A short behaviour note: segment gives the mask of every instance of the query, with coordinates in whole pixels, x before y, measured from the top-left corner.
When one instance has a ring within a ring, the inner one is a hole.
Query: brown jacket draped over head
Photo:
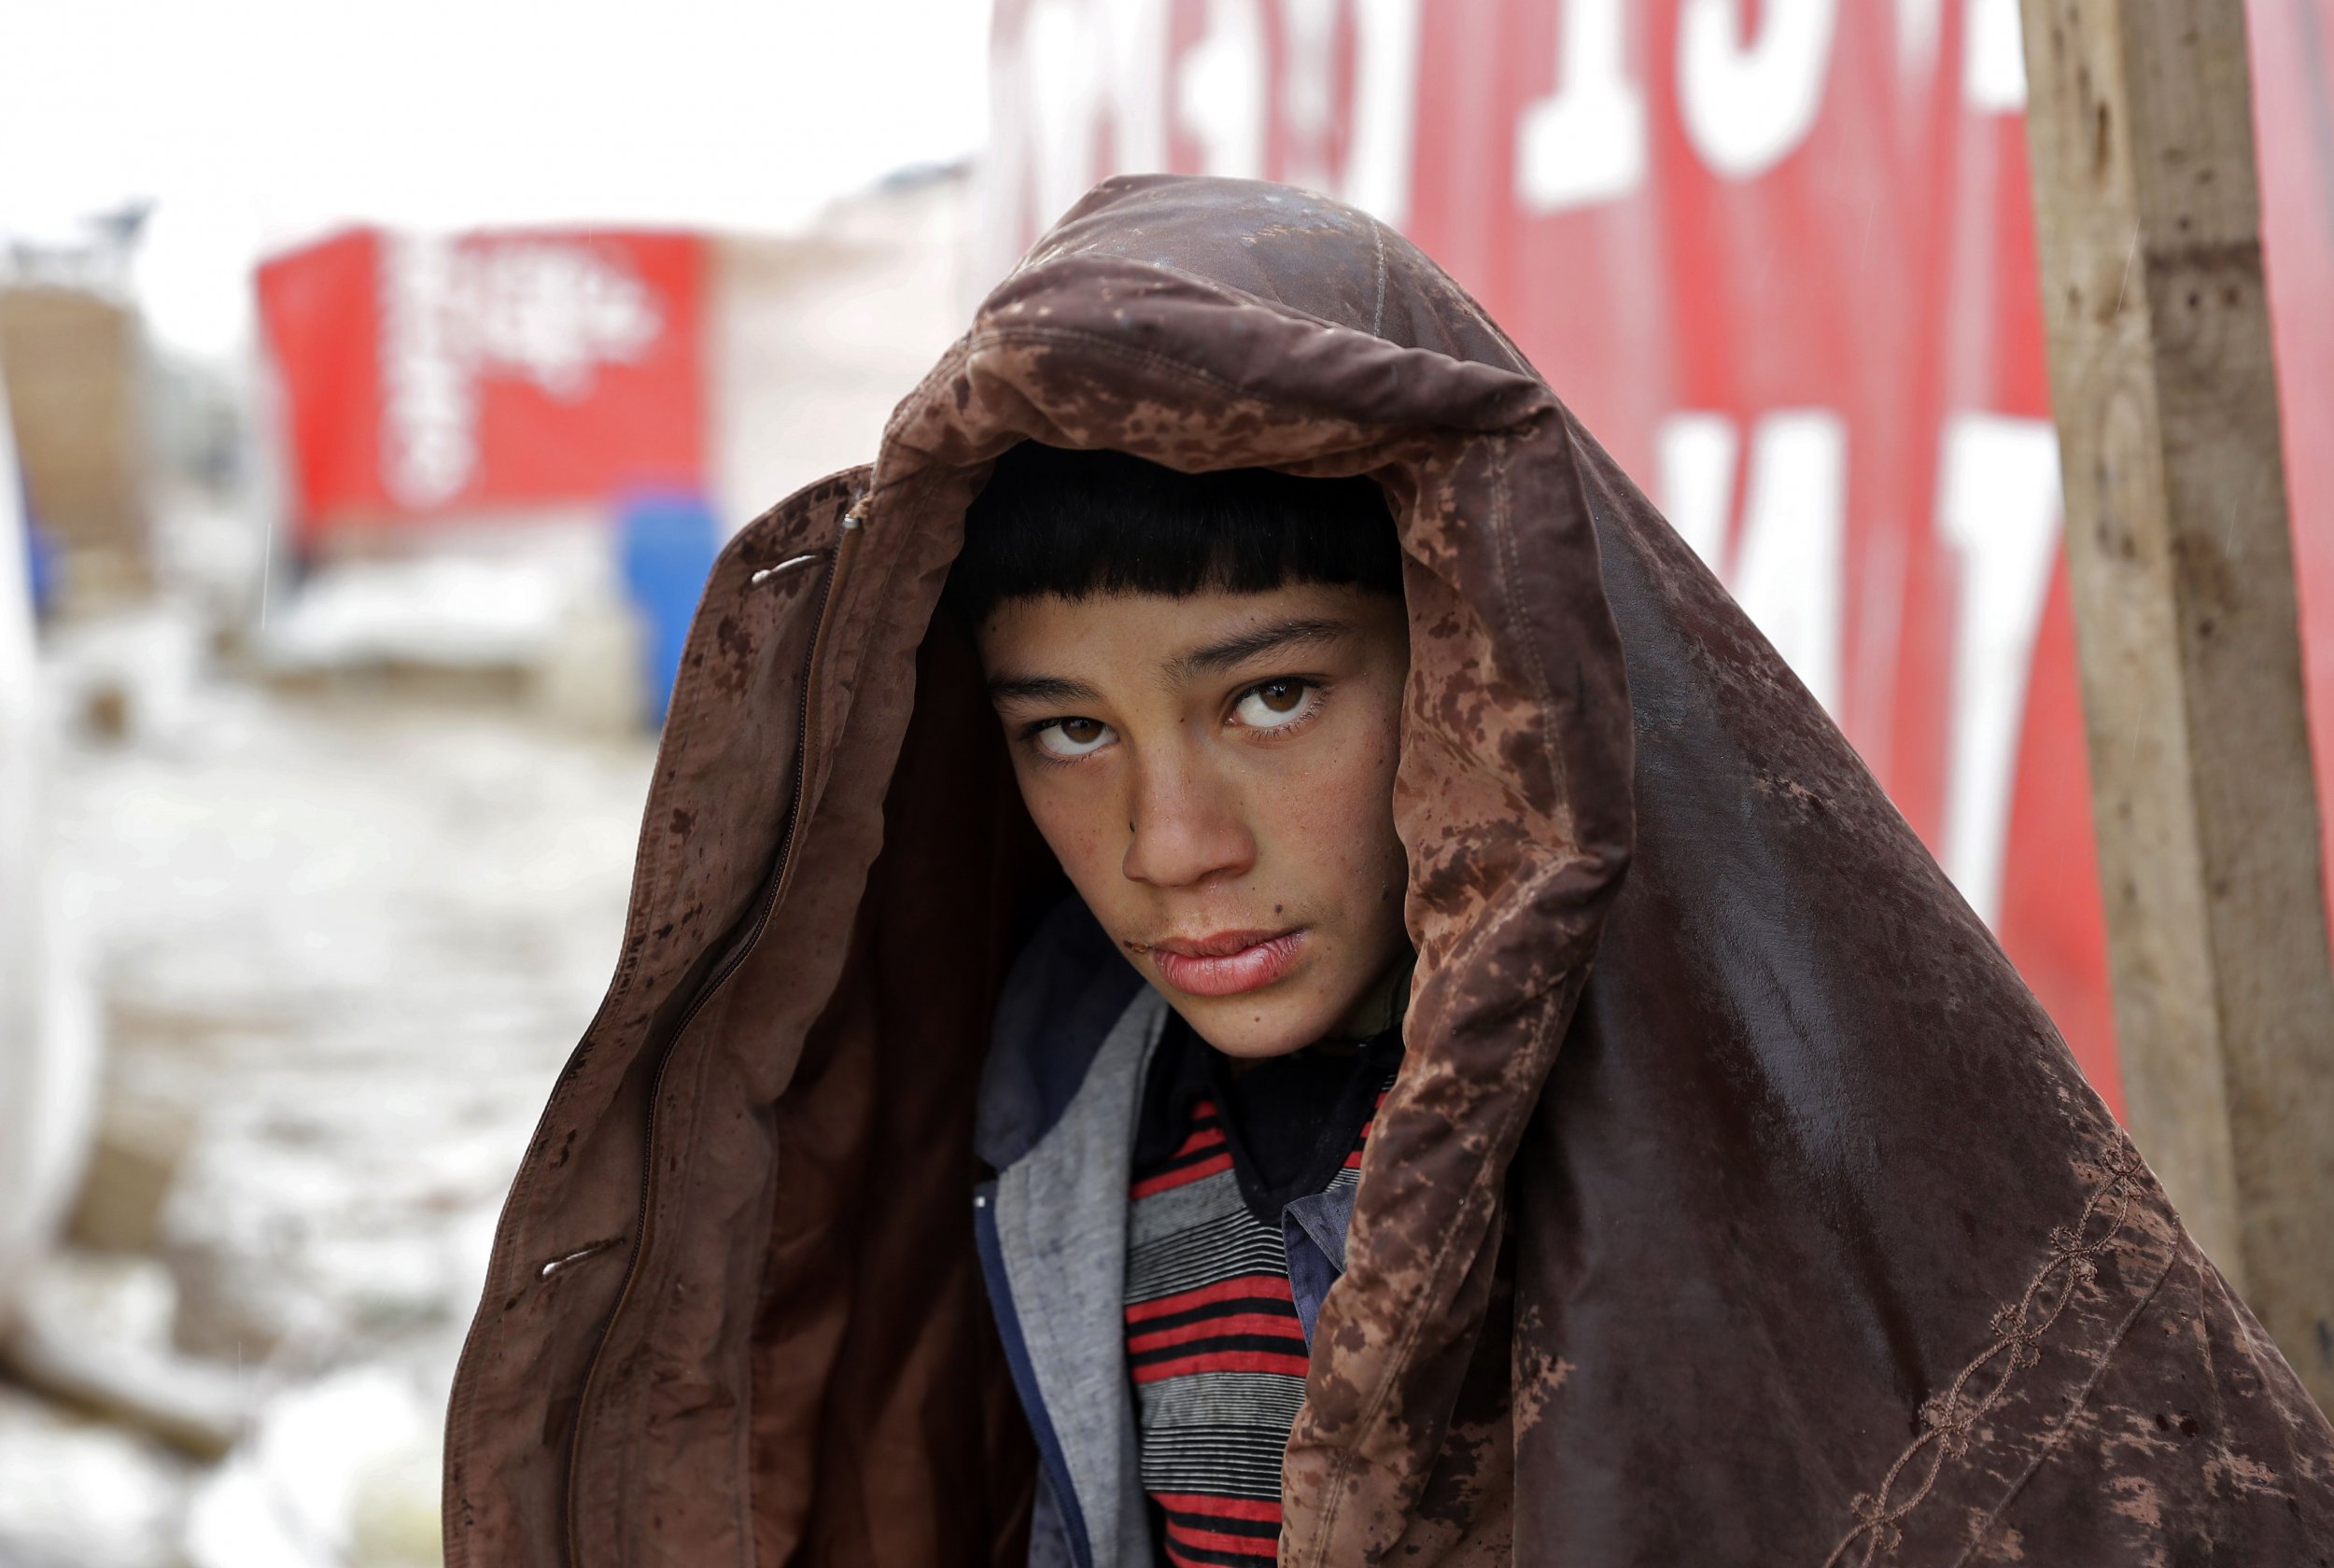
[[[1325,1305],[1284,1481],[1286,1564],[2323,1564],[2334,1558],[2334,1433],[2179,1221],[2018,976],[1826,717],[1678,537],[1459,287],[1397,234],[1327,199],[1258,183],[1146,175],[1102,185],[1035,247],[893,418],[876,462],[807,488],[744,529],[716,567],[691,637],[652,788],[618,972],[555,1090],[513,1188],[449,1412],[445,1506],[449,1568],[679,1568],[1018,1563],[1033,1462],[977,1274],[969,1213],[973,1093],[1016,912],[1051,868],[1020,809],[969,650],[934,612],[969,498],[1012,442],[1117,448],[1187,469],[1247,466],[1375,478],[1399,518],[1412,646],[1397,802],[1418,963],[1404,1067],[1370,1142],[1343,1278]]]

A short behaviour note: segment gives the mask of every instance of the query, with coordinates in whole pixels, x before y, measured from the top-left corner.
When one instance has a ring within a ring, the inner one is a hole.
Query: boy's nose
[[[1255,844],[1230,791],[1195,770],[1152,768],[1138,778],[1129,800],[1129,839],[1121,871],[1130,879],[1160,887],[1187,887],[1221,875],[1238,875],[1254,864]]]

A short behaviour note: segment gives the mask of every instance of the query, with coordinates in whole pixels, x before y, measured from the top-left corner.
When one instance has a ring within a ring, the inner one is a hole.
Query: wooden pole
[[[2131,1131],[2198,1239],[2253,1308],[2324,1407],[2334,1410],[2334,1001],[2262,254],[2243,0],[2023,0],[2032,185],[2119,1047]]]

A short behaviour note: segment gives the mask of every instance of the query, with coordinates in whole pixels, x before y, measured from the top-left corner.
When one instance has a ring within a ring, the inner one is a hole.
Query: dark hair
[[[1115,451],[1066,451],[1026,441],[1005,454],[966,514],[963,549],[951,568],[942,602],[962,627],[977,629],[1001,600],[1020,597],[1139,594],[1182,596],[1208,591],[1260,593],[1292,583],[1347,584],[1399,595],[1400,551],[1390,513],[1378,485],[1366,478],[1308,479],[1258,468],[1189,474]]]

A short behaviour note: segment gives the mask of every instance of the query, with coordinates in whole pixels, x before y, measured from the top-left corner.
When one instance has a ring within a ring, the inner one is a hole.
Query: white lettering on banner
[[[1611,201],[1633,193],[1645,184],[1650,154],[1644,90],[1627,75],[1624,0],[1562,0],[1557,14],[1557,75],[1554,91],[1526,105],[1517,127],[1516,199],[1527,213],[1541,215]]]
[[[1329,191],[1397,228],[1407,217],[1413,145],[1420,0],[1349,0],[1355,29],[1355,68],[1348,148],[1343,174],[1334,169],[1330,149],[1335,128],[1336,28],[1341,0],[1279,0],[1284,55],[1281,99],[1287,150],[1282,178],[1300,187]]]
[[[2018,0],[1969,0],[1964,20],[1963,95],[1966,105],[1976,113],[2004,113],[2022,111],[2028,99]]]
[[[1776,412],[1762,417],[1752,433],[1739,546],[1730,586],[1738,602],[1823,707],[1836,714],[1841,694],[1847,469],[1846,428],[1841,417],[1826,410]]]
[[[1664,420],[1657,435],[1657,481],[1664,516],[1711,570],[1723,576],[1723,554],[1739,441],[1736,422],[1725,415],[1685,412]]]
[[[1353,0],[1357,28],[1356,66],[1351,133],[1344,174],[1338,189],[1345,200],[1397,228],[1407,220],[1413,153],[1422,0]]]
[[[1942,863],[1975,909],[1990,923],[1998,919],[2019,745],[2035,644],[2056,561],[2062,506],[2055,429],[2049,421],[1966,413],[1949,421],[1942,439],[1937,527],[1961,562],[1961,587],[1954,641]],[[1789,411],[1766,414],[1754,425],[1739,538],[1729,550],[1728,523],[1740,446],[1737,422],[1723,414],[1690,411],[1669,416],[1657,431],[1656,460],[1662,511],[1674,528],[1716,573],[1818,699],[1834,711],[1841,690],[1846,481],[1845,427],[1836,415],[1823,411]]]
[[[417,235],[396,238],[384,246],[380,274],[382,329],[382,480],[390,496],[405,506],[423,510],[448,501],[469,483],[476,466],[476,387],[454,338],[448,301],[455,292],[456,249],[448,238]]]
[[[615,258],[590,245],[553,241],[503,240],[465,247],[453,301],[462,344],[479,374],[524,378],[558,401],[580,402],[590,395],[600,364],[635,362],[654,343],[664,325],[658,301],[645,282]]]
[[[459,245],[440,236],[408,236],[388,242],[383,259],[383,480],[390,495],[406,507],[429,508],[454,498],[473,478],[478,456],[478,383],[486,378],[524,380],[556,400],[577,403],[591,395],[599,365],[638,361],[663,330],[664,312],[650,287],[616,257],[590,245],[561,241],[502,240]]]
[[[1106,99],[1112,133],[1109,170],[1153,170],[1167,167],[1165,92],[1169,0],[1033,0],[1015,31],[1001,30],[992,44],[991,137],[983,163],[981,223],[986,263],[1002,272],[1031,238],[1082,196],[1104,171],[1098,160],[1100,119]]]
[[[1966,413],[1949,420],[1944,436],[1937,516],[1940,534],[1960,556],[1961,571],[1951,690],[1951,727],[1941,861],[1975,911],[1991,925],[1999,914],[2018,751],[2035,643],[2058,553],[2062,508],[2057,437],[2051,422]]]
[[[1656,443],[1663,511],[1677,531],[1719,575],[1737,602],[1822,706],[1836,714],[1842,689],[1847,464],[1846,425],[1830,410],[1790,410],[1765,414],[1753,427],[1739,539],[1727,550],[1727,515],[1739,442],[1734,420],[1720,414],[1690,413],[1672,415],[1661,426]]]
[[[1835,36],[1837,0],[1764,0],[1757,38],[1744,42],[1745,0],[1684,0],[1680,21],[1680,105],[1687,133],[1706,164],[1720,176],[1743,181],[1766,172],[1799,146],[1812,129],[1821,105]]]
[[[1284,36],[1279,82],[1269,80],[1266,0],[1208,0],[1204,35],[1179,59],[1169,59],[1170,0],[1033,0],[1017,28],[1002,28],[993,44],[991,133],[983,183],[984,242],[1000,268],[1104,174],[1169,168],[1168,115],[1199,144],[1204,172],[1256,178],[1267,174],[1275,101],[1286,133],[1283,179],[1329,191],[1397,227],[1408,217],[1423,0],[1277,0]],[[1352,21],[1354,72],[1343,170],[1331,155],[1337,135],[1337,22],[1342,13]],[[1105,163],[1100,133],[1105,112],[1112,132]]]
[[[1181,122],[1201,145],[1203,173],[1240,178],[1262,178],[1265,173],[1268,104],[1263,21],[1258,0],[1207,0],[1207,35],[1181,59],[1175,98]]]

